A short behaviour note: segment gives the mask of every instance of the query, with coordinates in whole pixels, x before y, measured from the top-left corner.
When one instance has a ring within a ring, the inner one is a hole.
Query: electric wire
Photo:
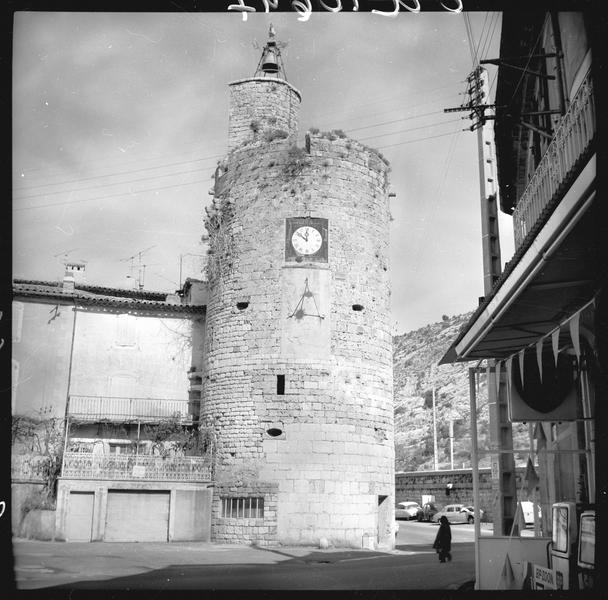
[[[463,129],[436,135],[423,137],[424,138],[419,138],[391,144],[378,146],[379,149],[383,149],[403,145],[433,139],[443,137],[464,131],[468,131],[467,129]]]
[[[533,55],[540,40],[543,33],[543,30],[541,26],[537,39],[531,49],[527,59],[526,64],[523,70],[517,85],[509,102],[508,105],[511,106],[527,72],[529,66]]]
[[[208,160],[212,160],[223,155],[212,155],[186,161],[181,161],[137,169],[122,171],[83,178],[51,183],[33,185],[21,188],[15,188],[15,192],[25,192],[36,189],[45,188],[52,186],[75,184],[110,177],[116,177],[187,164]],[[115,182],[103,183],[93,186],[75,189],[51,191],[15,197],[16,201],[64,193],[72,193],[119,185],[126,185],[143,181],[143,178]],[[429,112],[364,126],[347,130],[352,132],[404,121],[416,119],[443,113],[439,111],[431,111]],[[200,171],[198,170],[178,171],[180,172],[155,175],[145,179],[151,179],[188,174]],[[426,126],[406,129],[394,133],[404,133],[424,128]],[[379,134],[362,139],[368,139],[372,137],[382,137],[388,134]]]
[[[212,159],[223,156],[221,155],[210,155],[212,156],[203,157],[186,161],[181,161],[137,169],[88,177],[64,181],[33,185],[22,188],[14,188],[15,192],[52,186],[57,185],[65,185],[73,183],[79,183],[96,179],[100,179],[106,177],[112,177],[146,171],[156,170],[163,168],[174,166],[178,166],[195,162],[199,162]]]
[[[475,49],[475,55],[478,56],[483,55],[479,53],[482,40],[484,36],[484,32],[488,18],[490,13],[486,12],[485,18],[482,27],[480,36],[477,45]],[[488,33],[489,31],[489,26],[488,28]]]
[[[136,179],[131,179],[127,181],[113,182],[86,187],[68,190],[58,190],[50,192],[45,192],[17,198],[15,200],[24,200],[60,194],[66,194],[78,192],[88,191],[101,188],[136,183],[167,177],[171,177],[195,173],[200,175],[201,171],[200,169],[194,169],[192,170],[182,171],[158,175],[149,175],[145,177]]]
[[[383,96],[384,100],[354,104],[347,110],[351,111],[357,108],[376,105],[388,100],[397,101],[401,102],[406,98],[414,96],[418,98],[432,92],[452,87],[456,82],[407,94],[405,96],[392,94],[387,96]],[[145,161],[160,160],[169,156],[176,156],[176,154],[166,155],[151,157],[126,162],[121,158],[114,158],[107,161],[97,162],[98,165],[112,164],[117,163],[121,165],[127,165]],[[21,173],[28,174],[33,174],[42,171],[48,172],[51,167],[34,167],[30,168],[19,169]],[[409,105],[408,108],[427,105],[433,102],[440,102],[441,98],[425,102],[421,102],[413,105]],[[344,114],[344,107],[335,111],[331,111],[323,110],[323,116],[334,114]],[[402,109],[402,107],[398,107],[393,109],[379,113],[374,113],[375,117]],[[225,140],[211,140],[207,143],[214,145],[220,145]],[[212,158],[221,158],[226,153],[214,155]],[[360,120],[360,117],[354,117],[346,120]],[[185,151],[178,154],[184,154],[189,153],[192,151]],[[195,145],[201,143],[197,142]],[[27,186],[28,188],[34,186]]]
[[[41,208],[45,208],[59,206],[76,204],[84,202],[88,202],[138,194],[150,192],[197,184],[206,182],[203,180],[196,180],[198,181],[186,182],[164,186],[125,192],[92,198],[82,198],[75,200],[65,201],[40,205],[13,208],[13,211],[23,211]]]
[[[359,141],[363,141],[371,139],[404,133],[411,131],[430,128],[453,123],[458,122],[462,119],[454,119],[447,121],[430,125],[425,125],[413,128],[380,134],[373,135],[367,137],[359,138]]]
[[[83,198],[72,200],[25,207],[19,207],[13,208],[13,212],[68,205],[78,204],[84,202],[88,202],[132,195],[169,189],[202,183],[205,183],[206,180],[198,180],[187,182],[138,190],[130,191],[122,193],[108,195],[91,198]],[[456,134],[467,130],[456,130],[454,131],[435,135],[389,144],[378,146],[382,149],[404,145],[438,138]]]

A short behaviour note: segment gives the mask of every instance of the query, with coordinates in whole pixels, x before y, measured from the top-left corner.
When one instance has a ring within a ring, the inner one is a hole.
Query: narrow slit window
[[[285,393],[285,375],[283,374],[279,374],[281,375],[277,375],[277,395],[284,395]]]

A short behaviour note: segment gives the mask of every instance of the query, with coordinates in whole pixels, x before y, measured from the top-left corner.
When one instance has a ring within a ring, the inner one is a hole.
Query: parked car
[[[472,523],[474,520],[474,508],[471,504],[471,506],[465,506],[463,510],[465,511],[470,518],[471,519],[467,521]],[[480,520],[483,520],[484,512],[482,509],[479,509],[479,514]]]
[[[534,517],[533,513],[534,509],[534,503],[530,501],[522,501],[521,503],[524,519],[525,525],[534,525]],[[541,510],[539,505],[537,504],[537,519],[540,523],[541,514]]]
[[[439,522],[439,519],[445,515],[450,523],[472,523],[474,520],[473,507],[460,504],[453,504],[447,505],[444,508],[433,515],[432,522]]]
[[[431,503],[425,503],[422,507],[422,511],[418,515],[418,521],[431,521],[432,517],[440,510],[434,503],[430,502]]]
[[[395,519],[407,519],[405,520],[417,519],[419,511],[422,511],[422,507],[416,502],[410,501],[406,501],[397,503],[395,510]]]

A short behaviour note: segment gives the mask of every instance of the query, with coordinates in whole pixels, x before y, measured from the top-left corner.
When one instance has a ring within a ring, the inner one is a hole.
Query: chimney
[[[63,280],[63,290],[67,292],[74,292],[76,284],[82,284],[85,280],[85,276],[84,276],[86,264],[84,261],[65,261],[65,272]]]

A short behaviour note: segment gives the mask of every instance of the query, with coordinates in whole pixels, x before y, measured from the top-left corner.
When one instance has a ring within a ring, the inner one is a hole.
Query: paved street
[[[438,526],[433,524],[401,521],[396,551],[389,552],[283,547],[268,549],[243,546],[202,543],[69,543],[16,540],[14,544],[16,582],[19,589],[61,588],[68,589],[156,590],[187,589],[223,590],[232,589],[307,589],[326,590],[456,589],[474,578],[473,526],[453,525],[453,562],[440,564],[431,546]]]

